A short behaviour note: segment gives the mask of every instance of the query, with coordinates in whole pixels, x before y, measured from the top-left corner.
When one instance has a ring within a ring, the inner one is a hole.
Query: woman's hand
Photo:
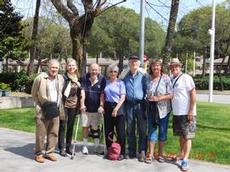
[[[159,97],[157,96],[151,96],[147,99],[150,101],[158,102],[159,101]]]

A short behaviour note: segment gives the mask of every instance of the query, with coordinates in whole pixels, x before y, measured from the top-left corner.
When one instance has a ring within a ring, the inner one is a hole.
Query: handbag
[[[42,109],[42,111],[44,115],[45,119],[51,119],[57,117],[59,114],[59,109],[56,102],[47,102],[43,103],[41,107]]]
[[[112,140],[112,143],[110,147],[108,148],[107,153],[107,158],[110,160],[114,160],[112,161],[118,160],[121,152],[121,148],[120,144],[116,141],[114,141],[111,137],[111,136],[113,133],[114,132],[110,132],[108,136],[108,138],[111,142]]]

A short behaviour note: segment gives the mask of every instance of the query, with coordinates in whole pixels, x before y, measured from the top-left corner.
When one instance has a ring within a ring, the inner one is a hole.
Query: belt
[[[143,100],[127,100],[126,99],[127,103],[135,105],[143,103]]]

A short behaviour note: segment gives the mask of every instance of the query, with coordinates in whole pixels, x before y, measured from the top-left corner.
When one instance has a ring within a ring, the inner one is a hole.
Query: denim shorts
[[[169,113],[167,116],[161,119],[159,119],[159,123],[158,125],[154,125],[153,123],[153,119],[152,115],[148,115],[148,140],[151,141],[156,142],[157,140],[162,141],[162,142],[167,140],[167,133],[168,127]],[[157,134],[157,127],[159,131],[158,132]]]

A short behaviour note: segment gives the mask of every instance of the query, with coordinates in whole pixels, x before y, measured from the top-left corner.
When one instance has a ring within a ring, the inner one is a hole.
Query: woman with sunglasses
[[[106,86],[104,90],[105,97],[104,110],[105,110],[104,119],[105,130],[106,144],[107,149],[111,146],[112,142],[108,137],[113,138],[114,131],[116,128],[117,137],[119,145],[120,143],[121,149],[121,153],[118,160],[123,160],[125,157],[125,119],[123,103],[124,103],[125,99],[126,92],[125,87],[123,81],[118,79],[118,74],[119,68],[115,65],[111,65],[109,66],[108,67],[107,74],[108,78],[106,82]]]

